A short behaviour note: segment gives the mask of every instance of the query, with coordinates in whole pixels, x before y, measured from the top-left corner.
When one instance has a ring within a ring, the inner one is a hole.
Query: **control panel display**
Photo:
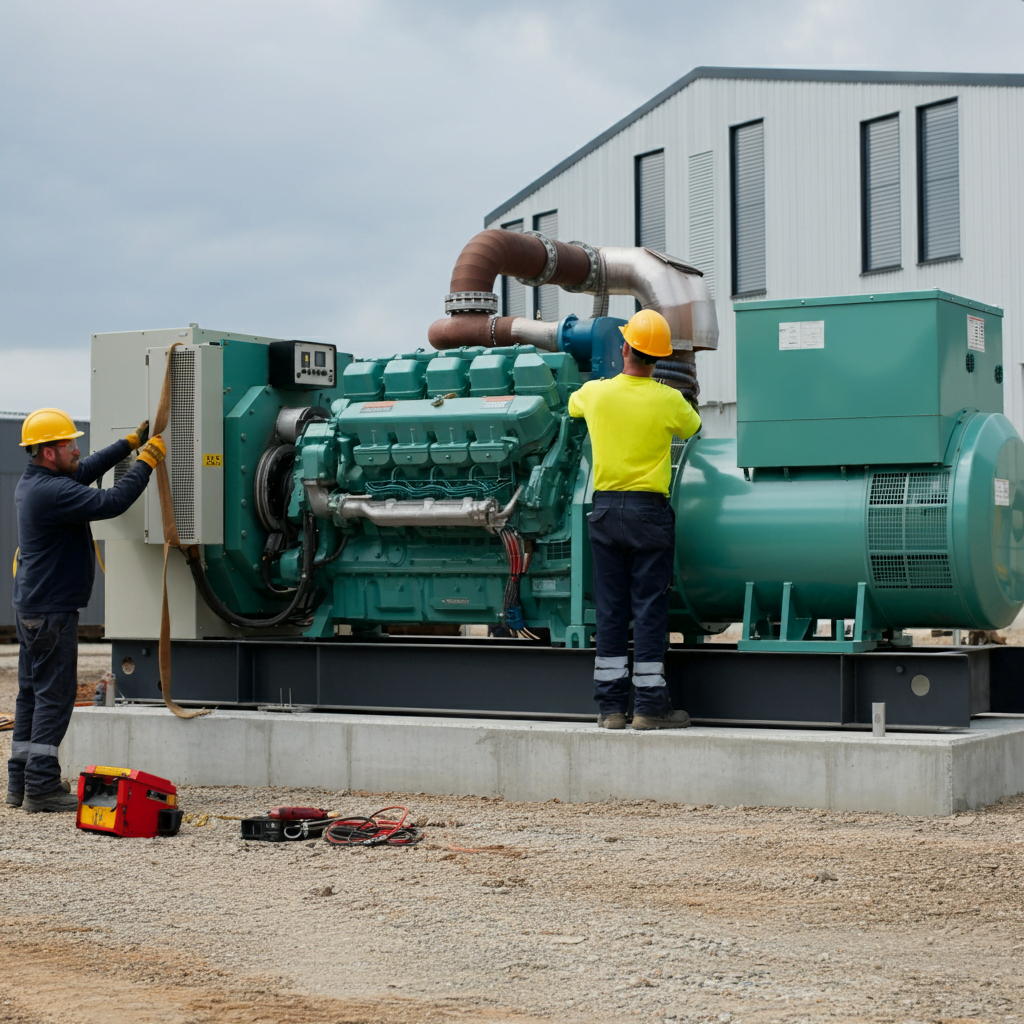
[[[312,389],[319,388],[334,388],[336,383],[336,349],[333,344],[297,341],[271,342],[270,368],[271,384],[276,387]]]

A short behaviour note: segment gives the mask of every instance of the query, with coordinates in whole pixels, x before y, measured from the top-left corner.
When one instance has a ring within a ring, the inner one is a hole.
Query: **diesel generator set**
[[[595,622],[587,525],[594,485],[586,423],[567,414],[568,397],[586,381],[622,371],[622,320],[606,315],[609,294],[626,294],[667,316],[674,353],[655,367],[655,377],[697,402],[696,352],[718,347],[716,308],[698,270],[653,250],[590,246],[504,231],[485,231],[468,244],[455,267],[445,313],[427,332],[431,346],[374,359],[318,341],[274,339],[198,327],[93,335],[92,445],[98,449],[154,415],[168,374],[171,397],[167,463],[181,552],[171,551],[167,575],[175,699],[192,703],[573,716],[590,715]],[[873,701],[886,700],[890,727],[963,726],[977,712],[1024,710],[1014,649],[913,647],[906,628],[998,629],[1011,623],[1024,603],[1024,444],[1003,412],[1002,313],[998,308],[936,290],[736,303],[737,437],[696,437],[673,444],[670,500],[678,524],[669,629],[682,637],[665,662],[674,701],[697,721],[865,725]],[[139,701],[161,700],[158,661],[164,535],[154,486],[128,512],[93,529],[106,548],[106,629],[121,695]],[[494,284],[499,273],[595,296],[593,315],[551,322],[499,316]],[[701,642],[742,622],[738,644]],[[491,626],[491,637],[462,637],[459,626]],[[126,459],[101,482],[110,487],[131,465]]]

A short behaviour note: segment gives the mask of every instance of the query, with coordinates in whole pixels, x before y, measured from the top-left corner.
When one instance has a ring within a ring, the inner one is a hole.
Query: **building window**
[[[758,121],[731,128],[732,290],[734,296],[741,297],[764,293],[766,289],[764,147],[763,121]]]
[[[960,257],[958,105],[955,99],[917,109],[918,159],[918,233],[919,263]]]
[[[559,307],[559,286],[546,285],[534,289],[533,309],[535,318],[547,321],[553,321],[558,319]],[[558,238],[558,214],[555,210],[533,216],[533,229],[553,240]]]
[[[893,115],[861,123],[862,249],[862,272],[899,269],[901,261],[899,142],[899,115]]]
[[[501,295],[503,316],[524,317],[528,315],[527,310],[527,288],[514,277],[502,276],[501,283]],[[501,225],[502,229],[521,233],[524,229],[524,223],[521,218]]]
[[[666,248],[665,209],[665,173],[664,150],[659,150],[635,157],[634,168],[635,196],[635,244],[664,253]]]
[[[714,259],[713,152],[709,151],[689,156],[689,262],[703,273],[711,298],[715,297]]]

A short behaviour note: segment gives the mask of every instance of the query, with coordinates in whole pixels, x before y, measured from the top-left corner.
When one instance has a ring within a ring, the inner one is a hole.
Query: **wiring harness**
[[[524,539],[513,527],[505,526],[497,532],[502,541],[509,561],[510,571],[504,594],[502,615],[505,625],[514,637],[524,639],[538,639],[536,635],[526,628],[521,605],[520,588],[522,577],[528,572],[533,553],[526,550]]]
[[[423,831],[405,823],[408,813],[406,807],[390,806],[382,809],[367,817],[340,817],[330,822],[323,836],[329,844],[340,846],[378,846],[383,845],[408,846],[419,842],[424,836]],[[402,812],[399,818],[383,818],[384,813],[392,811]]]

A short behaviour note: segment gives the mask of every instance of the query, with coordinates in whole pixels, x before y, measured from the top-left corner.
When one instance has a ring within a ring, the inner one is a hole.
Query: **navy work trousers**
[[[668,623],[668,593],[673,574],[675,542],[675,516],[665,496],[653,492],[599,491],[594,493],[594,507],[587,520],[593,561],[593,580],[596,616],[595,699],[602,714],[627,711],[630,689],[628,657],[629,622],[633,621],[634,663],[633,667],[634,713],[659,716],[672,711],[664,674],[665,637]]]
[[[12,792],[26,792],[31,795],[43,795],[58,789],[62,780],[57,751],[70,723],[77,690],[78,611],[23,616],[15,610],[16,632],[20,644],[18,673],[19,689],[15,711],[15,723],[8,769],[8,789]]]

